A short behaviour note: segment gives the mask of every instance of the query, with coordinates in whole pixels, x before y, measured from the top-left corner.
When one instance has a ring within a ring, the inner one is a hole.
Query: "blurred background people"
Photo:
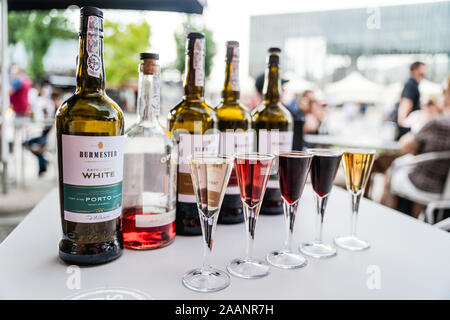
[[[408,116],[404,121],[404,123],[410,130],[412,134],[418,133],[423,126],[431,120],[437,115],[441,113],[443,105],[438,102],[438,97],[432,97],[426,103],[421,105],[420,109],[415,111],[411,112]]]
[[[420,109],[420,98],[419,83],[423,80],[425,76],[426,68],[424,62],[416,61],[410,65],[410,77],[405,84],[401,94],[401,97],[397,113],[397,123],[399,131],[398,138],[399,138],[410,130],[410,127],[404,122],[410,113]]]
[[[404,135],[400,140],[401,149],[406,155],[399,158],[394,161],[389,172],[387,173],[384,192],[380,203],[397,209],[397,198],[394,194],[399,191],[404,194],[421,194],[425,195],[427,199],[434,199],[439,200],[444,188],[450,166],[450,161],[446,160],[437,160],[429,161],[413,166],[402,166],[397,164],[405,161],[413,155],[431,152],[444,151],[450,151],[450,106],[446,105],[443,109],[442,113],[435,116],[429,121],[416,133],[410,132]],[[424,206],[415,203],[412,211],[413,216],[417,218]]]
[[[30,107],[28,96],[29,92],[33,85],[31,80],[21,68],[14,64],[11,69],[11,78],[10,101],[12,106],[15,113],[16,117],[29,117]]]
[[[305,90],[301,95],[297,95],[291,102],[288,106],[289,111],[291,112],[295,120],[300,119],[304,119],[304,134],[317,134],[326,117],[326,110],[316,99],[314,91],[310,90]]]
[[[61,105],[62,101],[62,96],[59,92],[55,91],[51,93],[49,101],[48,100],[49,105],[43,107],[48,113],[44,123],[44,127],[40,136],[31,139],[22,144],[33,153],[37,157],[39,166],[39,176],[43,175],[47,170],[48,161],[45,156],[47,149],[48,139],[49,133],[52,129],[54,125],[53,121],[56,110]]]

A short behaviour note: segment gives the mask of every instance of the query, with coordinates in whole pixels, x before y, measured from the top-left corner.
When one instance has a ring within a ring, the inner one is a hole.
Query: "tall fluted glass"
[[[203,237],[203,243],[204,251],[202,267],[194,269],[186,273],[182,279],[183,283],[186,287],[195,291],[206,292],[211,292],[220,290],[226,288],[230,283],[230,278],[226,272],[213,268],[209,262],[209,256],[211,255],[214,235],[221,206],[233,165],[233,157],[221,155],[197,155],[189,158],[192,181],[196,198]]]
[[[245,257],[232,260],[227,266],[227,270],[233,275],[243,278],[259,278],[269,275],[269,266],[265,261],[253,257],[253,251],[256,225],[271,169],[274,161],[274,155],[258,153],[243,153],[235,156],[235,169],[239,186],[244,215],[247,239],[247,247]]]
[[[376,152],[373,150],[368,150],[355,149],[351,150],[346,150],[343,155],[343,163],[345,171],[346,188],[351,195],[351,208],[351,218],[350,235],[335,238],[334,242],[338,246],[344,249],[355,251],[359,251],[367,249],[371,246],[367,241],[357,238],[356,233],[356,227],[359,209],[360,200],[364,193],[365,188],[369,179]]]

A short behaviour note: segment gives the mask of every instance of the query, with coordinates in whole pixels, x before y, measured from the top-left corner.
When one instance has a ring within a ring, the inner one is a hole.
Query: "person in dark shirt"
[[[420,99],[419,84],[425,76],[426,67],[423,62],[418,61],[411,64],[410,68],[411,76],[406,83],[401,94],[401,99],[398,107],[397,118],[397,122],[399,130],[398,138],[399,138],[406,133],[409,132],[409,127],[406,126],[404,122],[408,115],[412,112],[420,109]]]

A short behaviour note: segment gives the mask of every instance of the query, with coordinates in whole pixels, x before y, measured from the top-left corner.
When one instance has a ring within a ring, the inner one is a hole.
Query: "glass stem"
[[[316,208],[317,212],[316,221],[316,236],[315,241],[318,243],[322,243],[323,222],[328,196],[329,195],[326,195],[322,197],[316,194]]]
[[[255,235],[255,229],[258,216],[261,205],[261,203],[250,208],[247,204],[243,203],[243,210],[247,235],[246,260],[251,260],[253,256],[254,241]]]
[[[213,215],[212,217],[208,217],[205,215],[199,212],[204,242],[203,251],[203,261],[202,270],[206,270],[211,269],[210,260],[211,253],[212,251],[213,239],[216,226],[218,217],[218,213]]]
[[[295,221],[295,217],[297,210],[298,205],[298,201],[291,205],[287,202],[283,201],[284,212],[286,225],[286,232],[285,249],[289,251],[292,251],[292,242],[294,227]]]
[[[352,193],[352,205],[351,224],[351,228],[350,232],[352,237],[356,237],[356,232],[357,218],[359,209],[359,205],[361,197],[363,192],[360,192],[356,194]]]

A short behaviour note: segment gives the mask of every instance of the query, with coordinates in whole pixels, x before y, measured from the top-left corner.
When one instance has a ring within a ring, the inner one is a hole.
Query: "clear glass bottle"
[[[125,132],[124,155],[123,198],[122,227],[125,247],[135,249],[153,249],[165,246],[171,243],[175,236],[176,181],[177,151],[171,133],[162,126],[158,119],[160,107],[160,87],[158,55],[153,53],[140,53],[142,62],[139,66],[139,81],[137,111],[137,121]]]

